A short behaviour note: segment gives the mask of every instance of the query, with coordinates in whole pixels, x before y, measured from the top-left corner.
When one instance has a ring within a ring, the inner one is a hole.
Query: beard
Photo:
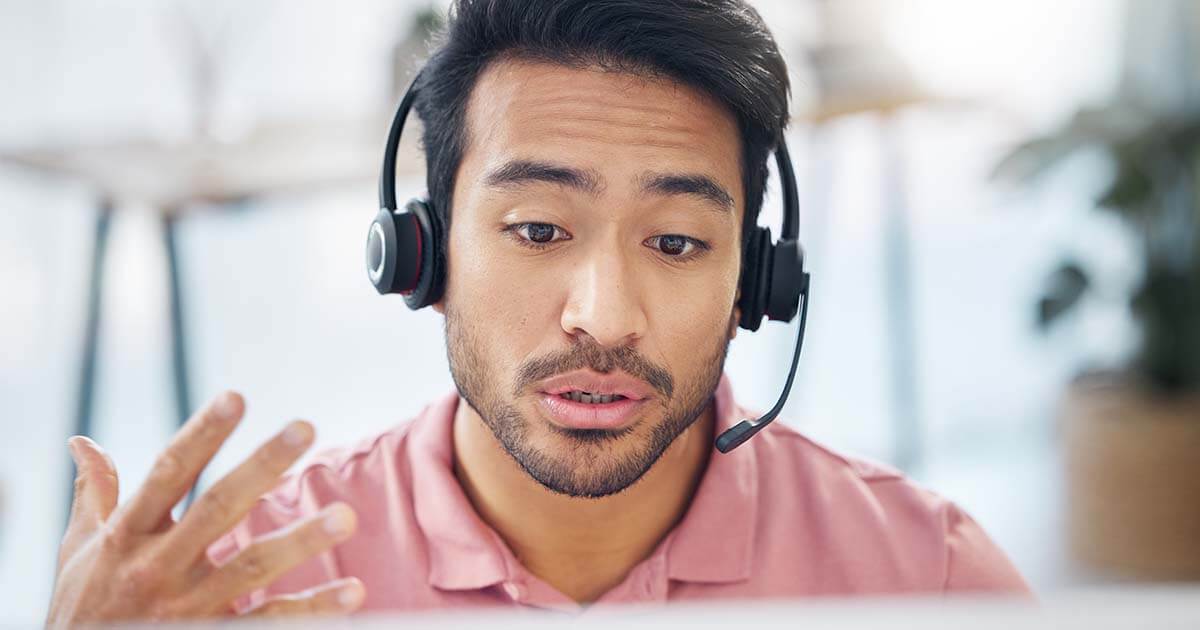
[[[710,403],[722,373],[730,339],[722,335],[708,352],[699,353],[702,373],[677,387],[670,372],[648,360],[630,346],[605,348],[586,335],[567,349],[527,361],[518,368],[512,387],[502,387],[496,370],[483,358],[481,335],[448,305],[444,313],[448,360],[452,377],[462,399],[480,416],[502,447],[528,475],[550,491],[578,498],[598,498],[616,494],[635,484],[655,464],[670,445],[702,415]],[[572,429],[526,417],[515,404],[531,385],[551,376],[585,368],[604,374],[619,369],[648,383],[660,395],[662,415],[658,422],[646,428],[641,421],[618,429]],[[539,425],[548,429],[551,446],[539,446],[534,432]]]

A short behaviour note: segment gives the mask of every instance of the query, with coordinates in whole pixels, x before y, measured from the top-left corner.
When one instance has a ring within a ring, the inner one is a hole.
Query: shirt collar
[[[480,589],[509,579],[509,572],[502,552],[503,544],[496,533],[480,519],[462,489],[454,473],[453,434],[453,420],[459,400],[456,390],[426,408],[412,425],[408,455],[412,464],[412,488],[415,516],[428,542],[429,556],[429,584],[442,590],[465,590]]]
[[[475,512],[453,472],[453,419],[460,399],[454,391],[425,409],[411,427],[409,447],[415,517],[429,544],[429,584],[442,590],[464,590],[479,589],[512,579],[514,570],[506,560],[504,542]],[[684,517],[664,542],[668,578],[682,581],[714,583],[734,582],[750,578],[758,500],[757,465],[754,446],[748,444],[726,455],[712,449],[707,468]],[[736,406],[728,376],[722,375],[714,395],[716,435],[740,421],[744,412]]]
[[[668,575],[671,579],[691,582],[724,583],[745,580],[751,575],[758,502],[758,483],[756,449],[752,441],[725,455],[713,448],[703,477],[683,518],[670,536],[666,550]],[[715,392],[715,436],[744,419],[745,412],[736,405],[728,377],[723,374]]]

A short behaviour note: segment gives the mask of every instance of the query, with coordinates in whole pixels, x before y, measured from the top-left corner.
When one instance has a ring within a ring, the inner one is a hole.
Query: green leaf
[[[992,179],[1020,184],[1029,182],[1077,151],[1086,147],[1097,146],[1111,152],[1121,143],[1137,136],[1140,130],[1147,126],[1148,120],[1138,107],[1113,107],[1086,109],[1079,111],[1066,126],[1057,132],[1022,143],[1006,156],[993,168]]]
[[[1122,147],[1116,151],[1117,170],[1110,184],[1097,200],[1098,205],[1111,209],[1133,212],[1146,206],[1145,202],[1151,199],[1154,194],[1153,182],[1144,167],[1145,161],[1132,147]]]

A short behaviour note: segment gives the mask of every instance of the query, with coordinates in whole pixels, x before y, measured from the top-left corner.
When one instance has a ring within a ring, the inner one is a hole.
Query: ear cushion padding
[[[416,250],[413,254],[419,262],[417,279],[412,291],[404,295],[404,300],[410,309],[416,310],[440,300],[443,283],[441,250],[442,246],[440,223],[426,199],[410,199],[404,208],[416,219],[419,237],[414,245]]]
[[[757,331],[765,312],[768,299],[771,267],[773,256],[770,229],[757,226],[747,242],[741,284],[741,297],[739,304],[741,311],[739,326],[750,331]]]
[[[772,246],[773,251],[771,266],[769,295],[767,296],[765,314],[769,319],[777,321],[789,321],[797,314],[800,296],[806,289],[807,276],[803,270],[803,252],[796,240],[782,239]]]

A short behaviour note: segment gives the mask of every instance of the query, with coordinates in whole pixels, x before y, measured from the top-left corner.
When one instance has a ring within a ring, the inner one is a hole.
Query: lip
[[[577,370],[572,372],[558,375],[542,382],[538,388],[541,393],[557,396],[572,390],[586,391],[595,394],[616,394],[632,400],[641,401],[653,396],[654,390],[644,381],[632,377],[622,372],[615,372],[608,374],[600,374],[587,370]]]
[[[542,393],[539,402],[552,421],[562,427],[573,429],[618,429],[628,424],[635,416],[637,410],[644,404],[644,400],[625,399],[601,404],[578,403],[554,394]]]
[[[540,404],[553,423],[572,429],[615,429],[623,427],[633,420],[637,412],[653,394],[652,388],[642,381],[622,373],[600,374],[586,370],[579,370],[547,379],[539,386]],[[602,404],[577,403],[560,395],[573,390],[585,391],[597,394],[616,394],[625,398]]]

